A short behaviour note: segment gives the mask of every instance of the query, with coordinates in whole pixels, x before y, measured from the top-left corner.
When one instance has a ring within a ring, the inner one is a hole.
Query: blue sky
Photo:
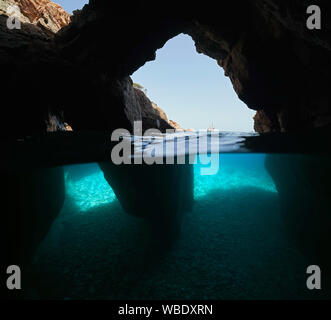
[[[155,61],[148,62],[132,75],[132,79],[147,89],[147,96],[166,112],[168,118],[177,122],[184,128],[204,129],[210,127],[213,121],[213,126],[222,131],[241,131],[248,132],[253,131],[253,118],[255,111],[249,109],[237,96],[229,79],[225,77],[223,69],[217,65],[216,61],[202,54],[197,53],[193,41],[190,36],[182,34],[166,42],[164,47],[157,51]],[[58,2],[66,11],[71,12],[75,9],[83,7],[87,0],[58,0],[54,2]]]
[[[224,70],[218,66],[216,61],[202,54],[197,54],[193,40],[190,36],[182,34],[167,42],[163,48],[157,51],[155,61],[148,62],[132,75],[132,79],[147,89],[147,96],[166,112],[168,118],[177,122],[184,128],[204,129],[209,127],[213,121],[214,127],[222,131],[253,131],[253,118],[255,111],[249,109],[237,96],[232,86],[230,79],[224,76]]]
[[[60,4],[63,8],[65,10],[69,13],[71,14],[73,10],[80,9],[86,4],[88,3],[88,0],[51,0],[54,2]]]

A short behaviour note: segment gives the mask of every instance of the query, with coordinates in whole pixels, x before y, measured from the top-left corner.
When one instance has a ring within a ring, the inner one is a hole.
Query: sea
[[[112,161],[110,150],[107,158],[93,160],[93,154],[80,163],[74,156],[62,161],[65,180],[65,198],[64,205],[34,255],[33,260],[25,270],[24,281],[25,287],[23,299],[54,299],[65,300],[88,299],[116,300],[159,299],[183,300],[188,299],[239,300],[266,299],[331,299],[329,260],[330,244],[328,234],[330,227],[330,187],[327,182],[330,156],[326,154],[316,154],[314,149],[307,152],[307,145],[316,146],[301,137],[268,136],[263,138],[256,134],[221,132],[194,132],[148,137],[122,137],[135,151],[148,152],[149,158],[174,159],[171,163],[137,164],[126,164],[117,169],[116,165],[106,165]],[[176,149],[166,148],[175,141]],[[309,266],[314,266],[315,273],[309,273]],[[162,152],[167,149],[174,150],[166,155]],[[63,153],[57,151],[57,157],[63,157]],[[295,141],[288,145],[281,141]],[[203,145],[202,152],[195,152]],[[182,163],[176,163],[180,155]],[[129,156],[134,161],[135,155]]]

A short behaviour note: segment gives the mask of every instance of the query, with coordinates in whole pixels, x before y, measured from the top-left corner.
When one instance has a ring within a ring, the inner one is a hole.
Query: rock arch
[[[54,36],[54,25],[65,25],[67,20],[60,8],[50,5],[50,1],[38,0],[33,2],[45,7],[30,24],[27,16],[21,30],[7,31],[6,26],[6,13],[2,10],[0,28],[3,39],[0,60],[2,71],[1,88],[11,96],[17,96],[11,102],[11,110],[6,108],[6,118],[14,132],[28,133],[45,130],[44,122],[49,108],[55,113],[63,111],[67,122],[72,123],[75,130],[110,130],[119,126],[129,127],[135,117],[134,107],[128,89],[128,76],[148,61],[155,59],[155,52],[171,38],[181,33],[189,34],[195,42],[198,51],[215,59],[229,77],[238,96],[250,108],[256,110],[255,129],[259,132],[292,131],[325,126],[331,123],[331,112],[329,90],[331,58],[330,27],[327,23],[331,8],[329,4],[322,2],[321,7],[324,23],[321,30],[310,30],[306,27],[307,3],[300,1],[284,4],[281,0],[233,1],[220,1],[220,10],[210,1],[194,5],[173,6],[169,1],[161,7],[150,1],[138,1],[129,5],[103,1],[92,1],[81,10],[76,11],[71,18],[72,22],[63,28]],[[52,27],[38,23],[52,13]],[[22,9],[31,19],[31,13],[24,0]],[[2,135],[8,135],[8,128],[4,126]],[[19,3],[15,0],[7,0],[6,3]],[[16,92],[22,92],[18,98]]]
[[[176,12],[169,3],[160,9],[145,1],[134,4],[128,8],[108,2],[93,1],[74,17],[73,22],[58,34],[57,40],[65,56],[71,61],[108,74],[112,78],[121,79],[130,75],[147,61],[154,60],[156,50],[164,45],[171,38],[181,33],[188,33],[195,42],[198,51],[215,59],[229,77],[238,96],[250,108],[258,111],[255,120],[255,129],[259,132],[282,131],[292,131],[323,126],[330,123],[330,98],[328,94],[329,70],[331,64],[330,51],[330,42],[327,37],[328,25],[319,32],[306,29],[306,5],[300,2],[290,5],[286,5],[280,1],[261,1],[221,1],[221,9],[215,14],[216,7],[208,3],[196,7],[190,6],[183,9],[176,6]],[[326,16],[329,8],[325,3],[322,9]]]

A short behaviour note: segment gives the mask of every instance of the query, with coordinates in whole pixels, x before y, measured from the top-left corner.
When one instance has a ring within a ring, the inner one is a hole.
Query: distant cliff
[[[143,131],[152,128],[160,129],[159,130],[164,133],[166,129],[170,129],[183,130],[177,123],[171,120],[169,121],[167,116],[165,112],[155,103],[151,101],[146,95],[146,90],[141,86],[135,83],[133,86],[140,108],[141,112],[141,117],[143,125]]]
[[[176,129],[176,131],[185,131],[178,123],[172,120],[169,121],[169,122],[172,127]]]

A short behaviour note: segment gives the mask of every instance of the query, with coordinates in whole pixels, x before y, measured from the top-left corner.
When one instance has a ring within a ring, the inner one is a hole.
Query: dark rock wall
[[[1,266],[8,266],[13,264],[25,267],[31,260],[39,244],[46,235],[55,219],[61,211],[64,201],[65,195],[64,174],[62,166],[52,168],[30,169],[17,170],[8,172],[1,170],[0,174],[2,186],[1,197],[1,235],[4,236],[4,247],[1,252]]]
[[[136,2],[127,8],[124,4],[100,1],[91,1],[69,26],[61,30],[57,39],[64,55],[70,60],[78,64],[105,71],[113,77],[129,76],[147,61],[155,60],[155,51],[164,45],[167,40],[182,32],[190,34],[196,43],[197,50],[214,58],[230,78],[239,98],[245,102],[248,107],[258,111],[256,130],[261,132],[276,131],[292,131],[300,129],[319,127],[330,123],[330,98],[328,92],[328,87],[331,62],[328,19],[331,9],[328,1],[319,1],[323,15],[323,29],[319,31],[307,30],[306,25],[308,1],[283,2],[279,1],[223,1],[219,3],[221,10],[215,11],[216,7],[207,1],[204,5],[177,6],[165,5],[161,9],[147,1]]]
[[[331,172],[331,162],[330,156],[298,155],[290,155],[268,154],[265,163],[267,169],[274,181],[279,195],[281,207],[281,213],[285,228],[288,236],[306,257],[309,264],[317,264],[326,272],[330,271],[331,261],[329,248],[331,241],[331,216],[330,212],[331,200],[331,190],[330,186]]]
[[[22,30],[8,30],[5,25],[6,17],[4,11],[0,17],[0,67],[3,74],[0,85],[10,100],[10,107],[6,107],[5,116],[15,132],[29,133],[43,131],[45,127],[45,118],[51,108],[52,114],[64,115],[64,120],[76,130],[111,130],[118,127],[131,128],[133,118],[138,116],[140,110],[134,110],[136,102],[132,101],[130,108],[123,98],[130,90],[126,78],[147,62],[155,59],[155,52],[171,38],[181,33],[187,33],[194,39],[198,51],[215,59],[229,77],[238,96],[250,108],[258,111],[255,128],[258,132],[291,131],[324,126],[331,123],[330,99],[328,87],[330,80],[331,57],[330,24],[331,4],[327,1],[317,1],[322,10],[322,30],[307,30],[306,25],[308,1],[253,0],[247,1],[219,1],[218,6],[208,1],[202,4],[172,3],[157,4],[149,1],[137,1],[129,5],[125,2],[94,0],[82,10],[76,12],[70,24],[59,31],[54,41],[40,24],[24,23]],[[2,136],[11,135],[6,128],[2,128]]]
[[[161,165],[157,164],[147,165],[146,163],[133,165],[128,164],[116,165],[110,162],[105,162],[99,163],[105,178],[114,191],[124,210],[129,214],[137,217],[144,218],[151,222],[154,230],[156,239],[166,243],[170,243],[175,240],[179,234],[181,225],[181,220],[183,213],[192,209],[193,203],[193,165],[188,164],[188,158],[185,164],[165,164]]]
[[[331,33],[328,24],[331,8],[325,0],[321,6],[324,22],[322,31],[311,31],[306,28],[307,8],[311,3],[307,1],[274,1],[246,1],[244,5],[232,1],[228,8],[222,11],[227,13],[227,17],[211,24],[207,19],[203,24],[195,23],[196,27],[191,33],[198,45],[198,50],[211,56],[217,60],[231,80],[239,98],[245,102],[248,107],[258,111],[255,121],[255,129],[259,132],[292,131],[323,126],[330,123],[330,99],[327,88],[330,81],[329,77],[331,64],[329,46],[326,35]]]

